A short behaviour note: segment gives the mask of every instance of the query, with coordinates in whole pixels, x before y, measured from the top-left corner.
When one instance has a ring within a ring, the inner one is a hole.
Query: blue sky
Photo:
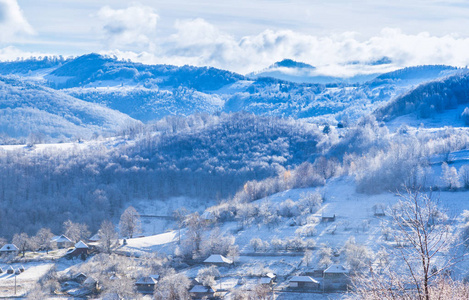
[[[148,63],[157,63],[209,65],[244,73],[256,71],[284,58],[291,58],[318,66],[324,73],[348,75],[358,72],[357,65],[349,66],[350,61],[364,63],[359,72],[374,72],[376,68],[392,68],[420,64],[448,64],[462,66],[469,64],[469,3],[457,0],[443,1],[428,0],[424,1],[342,0],[317,1],[313,0],[253,0],[223,1],[205,0],[141,1],[135,2],[116,0],[93,1],[89,0],[0,0],[0,59],[11,59],[45,54],[78,55],[93,52],[106,53]],[[393,62],[392,66],[371,67],[366,64],[384,56],[390,57]]]

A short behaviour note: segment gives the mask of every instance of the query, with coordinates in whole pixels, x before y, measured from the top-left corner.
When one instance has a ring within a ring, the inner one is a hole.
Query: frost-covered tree
[[[103,221],[100,228],[98,232],[99,238],[99,244],[103,252],[110,253],[111,253],[112,246],[117,242],[118,238],[117,232],[116,232],[114,224],[111,222],[107,220]]]
[[[460,179],[457,171],[455,167],[449,167],[447,163],[443,161],[442,166],[442,174],[441,178],[443,182],[445,188],[452,190],[460,187]]]
[[[53,234],[49,228],[41,228],[34,237],[35,242],[39,250],[45,250],[47,253],[52,249],[53,245],[52,239],[54,235]]]
[[[331,248],[325,244],[321,244],[318,255],[319,257],[319,265],[325,269],[326,268],[331,264],[332,264],[332,248]]]
[[[72,241],[77,242],[80,240],[84,240],[88,238],[90,235],[87,224],[75,223],[70,220],[69,220],[63,223],[65,235],[71,239]]]
[[[396,266],[390,264],[378,273],[372,272],[355,278],[355,292],[367,299],[402,299],[417,299],[428,300],[441,297],[440,291],[437,287],[440,280],[447,280],[446,271],[461,258],[446,254],[448,250],[458,246],[458,242],[455,242],[450,225],[446,222],[447,216],[430,196],[416,192],[408,191],[406,195],[402,195],[398,203],[392,210],[392,225],[395,229],[393,232],[395,240],[403,240],[407,247],[398,247],[390,254],[397,259]],[[446,253],[444,260],[440,261],[437,268],[435,262],[441,253]]]
[[[189,280],[184,274],[180,273],[178,274],[167,275],[160,280],[156,286],[154,294],[154,298],[158,300],[187,300],[191,299],[190,294],[189,296],[188,289],[190,285]]]
[[[139,233],[141,229],[140,218],[140,216],[136,209],[132,206],[129,206],[121,215],[119,224],[120,234],[125,237],[133,238],[134,235]]]
[[[16,234],[13,236],[12,243],[17,246],[21,253],[22,251],[22,253],[23,258],[25,256],[25,252],[29,250],[34,250],[35,246],[34,240],[29,237],[27,233],[23,233],[19,234]]]

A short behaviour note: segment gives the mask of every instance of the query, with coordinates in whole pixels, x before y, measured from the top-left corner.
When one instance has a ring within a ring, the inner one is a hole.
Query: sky
[[[156,1],[86,0],[0,0],[0,60],[11,60],[21,57],[48,55],[76,56],[93,52],[112,55],[145,63],[162,63],[180,65],[214,66],[244,74],[264,69],[275,62],[288,58],[308,63],[317,67],[325,74],[349,76],[359,73],[374,72],[381,69],[427,64],[446,64],[458,66],[469,65],[469,1],[455,0],[442,1],[434,0],[329,0],[325,1],[311,0],[205,0],[201,1],[189,0]],[[389,58],[393,63],[377,66],[371,63],[385,57]]]

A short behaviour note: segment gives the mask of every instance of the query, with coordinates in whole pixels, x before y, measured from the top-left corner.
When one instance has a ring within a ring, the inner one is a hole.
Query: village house
[[[329,213],[325,212],[327,213],[322,213],[322,216],[321,221],[324,222],[334,222],[336,218],[336,215],[332,213]]]
[[[337,264],[333,264],[323,271],[323,286],[324,290],[345,290],[350,282],[349,270],[341,265]]]
[[[70,247],[74,244],[73,243],[69,238],[64,235],[63,235],[54,238],[51,240],[57,244],[57,248],[61,249]]]
[[[221,266],[229,266],[233,264],[233,261],[223,256],[218,254],[213,254],[215,255],[211,255],[205,260],[204,261],[205,264]]]
[[[319,289],[319,282],[316,280],[308,276],[294,276],[290,279],[289,284],[290,289],[291,288],[304,289]]]
[[[270,272],[261,277],[260,282],[260,284],[269,285],[273,285],[275,281],[276,277],[277,276],[273,273]]]
[[[80,258],[84,259],[88,256],[89,252],[89,246],[84,243],[83,241],[80,241],[75,244],[74,248],[68,251],[67,250],[66,256],[69,258],[82,257]]]
[[[153,294],[156,285],[159,279],[159,275],[151,275],[143,277],[142,277],[134,283],[138,292],[146,294]]]
[[[80,273],[73,276],[73,280],[81,284],[82,283],[87,279],[87,275],[83,274],[84,273]]]
[[[202,298],[206,299],[210,299],[214,297],[215,295],[216,290],[212,289],[214,288],[204,286],[202,285],[195,285],[189,292],[192,298],[195,299],[202,299]]]
[[[14,255],[18,255],[19,251],[18,247],[16,245],[12,244],[5,244],[0,250],[0,255],[4,255],[2,254],[8,255],[12,254]]]

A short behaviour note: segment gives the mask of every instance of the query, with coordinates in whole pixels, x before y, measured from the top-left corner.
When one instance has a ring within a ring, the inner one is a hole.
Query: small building
[[[223,256],[218,254],[213,254],[215,255],[211,255],[203,262],[206,264],[221,266],[228,266],[233,264],[233,261]]]
[[[64,235],[61,235],[61,236],[53,238],[52,241],[55,242],[56,242],[58,248],[61,249],[70,247],[74,244],[73,243],[69,238]]]
[[[322,216],[321,221],[324,222],[334,222],[336,218],[336,215],[331,213],[322,213]]]
[[[0,254],[5,254],[7,255],[12,254],[17,255],[19,252],[19,250],[17,246],[13,244],[5,244],[0,250]]]
[[[1,275],[4,271],[0,266],[0,273]]]
[[[84,288],[92,292],[96,292],[98,289],[98,281],[92,277],[88,277],[82,284],[83,288]]]
[[[324,290],[346,290],[350,282],[350,271],[341,265],[337,264],[333,264],[323,271],[323,278]]]
[[[149,276],[141,277],[140,279],[135,282],[136,287],[138,292],[146,294],[153,294],[154,290],[159,279],[159,275],[151,275]]]
[[[82,273],[80,273],[73,276],[73,280],[79,283],[83,283],[88,277],[88,276]]]
[[[212,211],[205,211],[201,216],[201,218],[205,221],[210,223],[212,222],[216,222],[217,219],[215,215]]]
[[[24,272],[25,271],[25,267],[22,265],[17,269],[21,272]]]
[[[95,242],[99,242],[100,240],[100,238],[99,233],[94,234],[96,235],[91,236],[88,240],[88,242],[94,243]]]
[[[7,269],[7,274],[14,274],[15,272],[14,268],[11,266]]]
[[[276,275],[273,273],[270,272],[261,277],[260,282],[260,284],[267,285],[273,285],[276,279]]]
[[[308,276],[294,276],[290,279],[289,284],[290,289],[291,288],[304,289],[319,289],[319,282],[316,280]]]
[[[80,257],[85,260],[89,253],[89,246],[84,243],[84,242],[80,240],[80,241],[75,244],[74,248],[68,251],[67,250],[66,256],[69,258]]]
[[[189,290],[190,296],[194,299],[203,299],[201,298],[208,299],[213,298],[215,295],[216,290],[212,289],[214,288],[204,286],[202,285],[196,285]]]

